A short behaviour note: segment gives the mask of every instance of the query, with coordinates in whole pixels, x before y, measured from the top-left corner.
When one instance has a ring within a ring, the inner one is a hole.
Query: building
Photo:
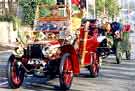
[[[18,0],[0,0],[0,16],[11,15],[15,15],[16,13],[18,2],[17,4]]]

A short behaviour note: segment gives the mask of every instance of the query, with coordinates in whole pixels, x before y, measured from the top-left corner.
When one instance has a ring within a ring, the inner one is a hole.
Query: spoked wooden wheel
[[[60,81],[60,84],[61,88],[66,90],[70,88],[72,83],[73,75],[73,71],[72,64],[71,60],[70,55],[69,53],[65,53],[62,58],[60,65],[60,79],[59,77]]]
[[[17,66],[17,61],[14,55],[11,55],[8,61],[8,79],[9,87],[14,88],[12,89],[19,88],[20,87],[23,81],[24,77],[24,70],[20,67],[19,66],[18,64]]]
[[[99,57],[97,55],[97,58],[93,58],[92,63],[88,68],[88,69],[90,72],[90,76],[93,77],[97,77],[99,73],[99,67],[100,69],[99,61]]]

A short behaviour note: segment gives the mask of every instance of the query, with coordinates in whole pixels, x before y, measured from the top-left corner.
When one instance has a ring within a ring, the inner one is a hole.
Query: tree
[[[108,16],[113,18],[114,16],[119,14],[119,5],[118,0],[96,0],[96,9],[97,15],[101,15],[104,14],[108,15]]]
[[[19,0],[19,3],[23,10],[23,12],[24,20],[23,18],[24,22],[23,20],[24,24],[31,25],[32,25],[35,17],[35,13],[37,4],[42,3],[48,3],[46,4],[51,5],[55,3],[55,0]]]
[[[13,0],[8,0],[8,2],[9,12],[7,12],[11,15],[13,15],[13,11],[12,13],[13,9]]]
[[[118,0],[108,0],[108,3],[106,3],[106,7],[109,7],[107,8],[108,14],[109,16],[113,18],[119,14],[120,6],[119,8]]]
[[[104,12],[105,4],[105,0],[96,0],[96,11],[98,12],[95,12],[99,14],[99,15]]]
[[[32,24],[32,20],[33,20],[35,16],[34,17],[36,5],[37,4],[37,0],[19,0],[19,3],[23,10],[23,14],[24,18],[23,20],[24,24]]]

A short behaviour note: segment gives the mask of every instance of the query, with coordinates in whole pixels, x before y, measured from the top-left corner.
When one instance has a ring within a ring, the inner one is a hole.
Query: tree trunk
[[[5,0],[2,0],[2,15],[5,15]]]
[[[8,0],[8,5],[9,11],[9,15],[13,15],[13,11],[12,13],[13,10],[13,6],[12,8],[13,4],[12,6],[13,2],[13,0]]]

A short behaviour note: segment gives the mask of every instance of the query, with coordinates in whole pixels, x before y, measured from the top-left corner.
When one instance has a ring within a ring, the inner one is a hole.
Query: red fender
[[[77,54],[73,46],[71,45],[65,45],[61,48],[62,54],[66,53],[70,53],[71,54],[71,58],[73,66],[73,71],[75,75],[78,75],[80,72],[80,66]]]

